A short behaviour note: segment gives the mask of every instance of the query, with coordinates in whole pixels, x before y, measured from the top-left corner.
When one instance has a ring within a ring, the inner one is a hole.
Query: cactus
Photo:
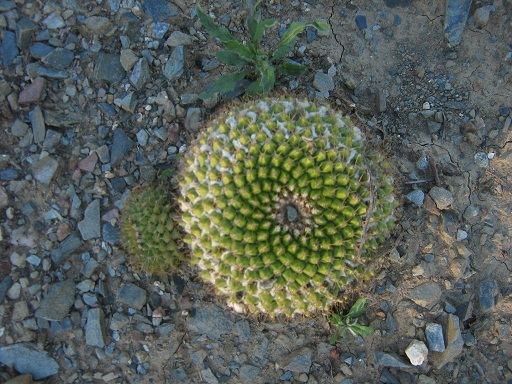
[[[176,205],[168,192],[163,186],[136,187],[125,203],[122,214],[121,233],[122,244],[135,268],[155,275],[159,275],[177,270],[184,258],[179,245],[179,241],[181,237],[177,220],[178,214]]]
[[[282,314],[289,316],[325,311],[340,300],[339,292],[346,291],[351,283],[359,283],[372,276],[374,271],[369,265],[394,223],[393,211],[397,203],[392,194],[392,179],[383,173],[388,165],[380,156],[365,149],[363,133],[348,118],[334,112],[328,106],[318,106],[310,102],[282,98],[257,100],[233,109],[217,118],[195,141],[185,156],[180,178],[182,223],[187,236],[185,240],[191,247],[191,262],[200,266],[202,279],[215,285],[218,292],[228,296],[228,303],[238,311],[261,312],[274,316]]]

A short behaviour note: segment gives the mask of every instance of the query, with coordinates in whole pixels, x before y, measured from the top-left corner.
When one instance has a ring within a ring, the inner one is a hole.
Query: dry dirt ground
[[[229,362],[257,366],[261,369],[253,383],[284,383],[282,368],[291,353],[304,347],[313,350],[313,364],[307,375],[294,374],[288,382],[331,383],[503,383],[512,380],[511,320],[512,316],[512,247],[510,233],[512,226],[512,131],[509,126],[512,110],[512,3],[506,0],[474,1],[460,45],[449,47],[443,34],[445,1],[404,1],[397,6],[390,1],[312,1],[305,3],[280,0],[261,6],[262,16],[274,18],[287,25],[294,20],[326,19],[332,28],[330,35],[307,42],[304,35],[297,44],[306,46],[303,59],[309,63],[310,72],[297,80],[299,86],[292,91],[287,80],[277,84],[276,92],[297,93],[315,97],[313,81],[316,72],[335,68],[334,86],[325,102],[357,117],[370,142],[384,149],[396,171],[396,194],[402,203],[397,212],[397,227],[389,244],[386,266],[375,281],[360,294],[370,302],[364,321],[378,331],[365,339],[348,337],[339,341],[334,352],[326,344],[332,331],[322,316],[290,322],[273,322],[263,317],[235,315],[192,274],[185,282],[179,300],[172,305],[174,329],[168,338],[158,338],[134,330],[122,333],[116,348],[131,355],[143,344],[148,348],[143,358],[150,362],[147,375],[138,375],[129,364],[112,366],[104,355],[96,353],[99,361],[95,369],[104,373],[115,372],[118,377],[115,382],[179,383],[179,368],[186,372],[185,382],[211,382],[201,376],[205,366],[218,375],[217,381],[228,383],[246,383],[234,373]],[[432,359],[417,367],[386,367],[376,361],[375,352],[392,352],[402,356],[411,339],[425,340],[425,325],[436,321],[439,315],[466,303],[470,308],[460,322],[460,331],[467,336],[465,345],[452,361],[437,370]],[[241,333],[212,340],[194,333],[187,324],[193,317],[193,308],[210,308],[215,303],[233,323],[248,321],[251,333],[245,340]],[[213,59],[218,46],[205,34],[187,53],[187,77],[172,85],[179,94],[197,94],[217,75],[223,71],[222,66],[206,77],[200,75],[200,60],[205,57]],[[203,2],[202,7],[217,16],[230,15],[230,28],[239,30],[244,16],[245,1]],[[75,382],[95,382],[93,378],[80,381],[85,369],[68,364],[60,356],[61,373],[47,382],[59,383],[79,371]],[[182,284],[179,279],[168,277],[159,282],[147,277],[132,280],[149,291],[162,284],[170,293]],[[446,209],[439,209],[427,193],[435,186],[451,191],[454,200]],[[424,306],[412,299],[414,288],[433,282],[441,292],[431,294]],[[491,296],[494,301],[489,309],[482,308],[482,282],[495,281],[498,286]],[[56,346],[70,342],[65,332],[39,341],[41,345]],[[474,11],[487,5],[495,6],[487,22],[473,19]],[[425,192],[425,201],[419,207],[404,197],[416,188]],[[30,197],[32,201],[49,201],[53,192],[44,188]],[[196,351],[205,351],[204,366],[198,369],[191,356]],[[194,23],[184,16],[173,21],[185,31]],[[182,137],[191,140],[196,133],[185,130],[182,119],[177,119]],[[182,2],[174,5],[187,15],[192,13],[193,5]],[[92,351],[76,342],[74,347],[78,356],[85,356]],[[96,131],[91,119],[81,128],[84,135]],[[357,15],[366,17],[367,29],[356,26]],[[71,171],[60,173],[57,178],[71,178]],[[206,111],[213,115],[222,103]],[[120,251],[114,251],[112,265]],[[108,43],[118,44],[113,37]],[[20,203],[28,198],[19,196]]]

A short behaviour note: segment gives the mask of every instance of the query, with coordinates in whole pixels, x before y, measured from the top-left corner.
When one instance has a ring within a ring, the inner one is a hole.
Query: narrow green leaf
[[[356,333],[361,336],[368,336],[372,335],[375,331],[372,327],[366,326],[359,324],[355,324],[351,326],[351,329]]]
[[[263,20],[258,23],[257,24],[253,34],[251,34],[251,39],[254,45],[258,48],[261,46],[261,41],[263,36],[266,29],[274,26],[277,25],[277,20],[268,19],[267,20]]]
[[[247,46],[238,41],[234,40],[232,41],[227,42],[223,45],[225,45],[227,49],[233,51],[243,58],[248,60],[254,60],[254,55],[250,48]]]
[[[234,90],[239,81],[243,80],[247,75],[247,71],[242,71],[234,73],[228,75],[222,76],[213,84],[212,88],[208,91],[203,92],[198,96],[202,99],[206,99],[210,97],[216,93],[225,93]]]
[[[317,20],[316,20],[311,24],[308,25],[311,26],[315,28],[320,31],[326,31],[330,29],[330,25],[326,23],[321,22]]]
[[[263,88],[261,82],[261,78],[260,78],[249,85],[245,91],[246,95],[259,95],[263,93]]]
[[[278,71],[286,75],[293,76],[298,76],[302,75],[308,71],[307,67],[303,65],[290,61],[289,62],[288,60],[283,63],[277,67]]]
[[[216,53],[216,56],[219,61],[225,64],[239,67],[243,67],[248,61],[248,60],[242,57],[237,53],[230,50],[223,50],[225,51],[220,51]]]
[[[203,11],[199,4],[196,8],[196,12],[201,23],[209,34],[214,37],[219,38],[221,42],[225,45],[230,42],[237,41],[226,28],[221,26],[215,22],[213,18]]]
[[[275,67],[270,65],[264,70],[264,71],[261,78],[263,90],[263,94],[265,95],[269,93],[274,87],[275,83]]]
[[[252,15],[247,18],[247,24],[249,35],[250,36],[252,41],[254,41],[254,37],[258,23],[258,22],[254,16],[255,15]]]
[[[280,59],[290,52],[296,42],[296,38],[298,34],[302,33],[306,26],[306,24],[301,22],[292,22],[290,26],[284,33],[281,39],[272,50],[273,52],[272,58],[276,60]]]
[[[366,299],[364,298],[359,298],[353,305],[350,310],[348,314],[346,316],[348,317],[355,318],[359,317],[364,314],[366,310],[365,311]]]

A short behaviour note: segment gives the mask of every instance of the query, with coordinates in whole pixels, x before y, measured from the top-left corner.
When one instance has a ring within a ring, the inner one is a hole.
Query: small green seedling
[[[329,322],[333,324],[336,328],[335,332],[330,341],[331,345],[342,338],[348,333],[352,334],[354,336],[369,336],[373,334],[375,330],[371,327],[362,325],[358,323],[359,319],[366,311],[365,304],[366,306],[366,299],[360,297],[353,305],[347,314],[343,315],[336,314],[332,314],[329,319]]]
[[[247,18],[247,24],[249,38],[245,44],[235,39],[227,28],[221,26],[197,5],[196,12],[200,21],[210,35],[219,39],[226,49],[216,53],[217,59],[224,64],[241,68],[238,72],[222,76],[213,85],[209,91],[202,92],[199,96],[203,99],[209,98],[216,93],[226,93],[232,91],[244,78],[252,82],[245,90],[246,95],[266,95],[274,88],[277,73],[286,75],[297,76],[304,74],[308,68],[298,63],[285,59],[296,43],[298,35],[303,32],[306,27],[312,27],[322,31],[329,30],[329,25],[318,21],[312,23],[292,22],[290,26],[275,45],[268,50],[262,48],[261,43],[266,29],[273,27],[278,24],[276,20],[268,19],[259,21],[256,16],[256,9],[260,1],[255,5],[253,14]]]

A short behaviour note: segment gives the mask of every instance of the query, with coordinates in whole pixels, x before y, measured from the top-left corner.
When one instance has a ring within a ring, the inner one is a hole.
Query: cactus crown
[[[192,252],[192,261],[202,269],[202,278],[214,284],[218,292],[228,296],[229,303],[238,310],[267,313],[272,316],[283,314],[289,316],[327,310],[338,301],[337,292],[352,282],[359,282],[372,275],[372,269],[365,268],[394,223],[393,210],[396,204],[392,194],[392,180],[382,172],[384,162],[378,156],[365,153],[362,133],[348,118],[335,113],[328,106],[318,106],[307,101],[265,99],[246,104],[219,117],[198,138],[187,153],[180,183],[182,220]]]
[[[155,275],[159,275],[175,271],[185,258],[179,248],[179,240],[181,236],[177,220],[178,216],[176,204],[173,204],[169,192],[162,186],[136,187],[125,203],[122,216],[121,233],[122,243],[134,267]]]

